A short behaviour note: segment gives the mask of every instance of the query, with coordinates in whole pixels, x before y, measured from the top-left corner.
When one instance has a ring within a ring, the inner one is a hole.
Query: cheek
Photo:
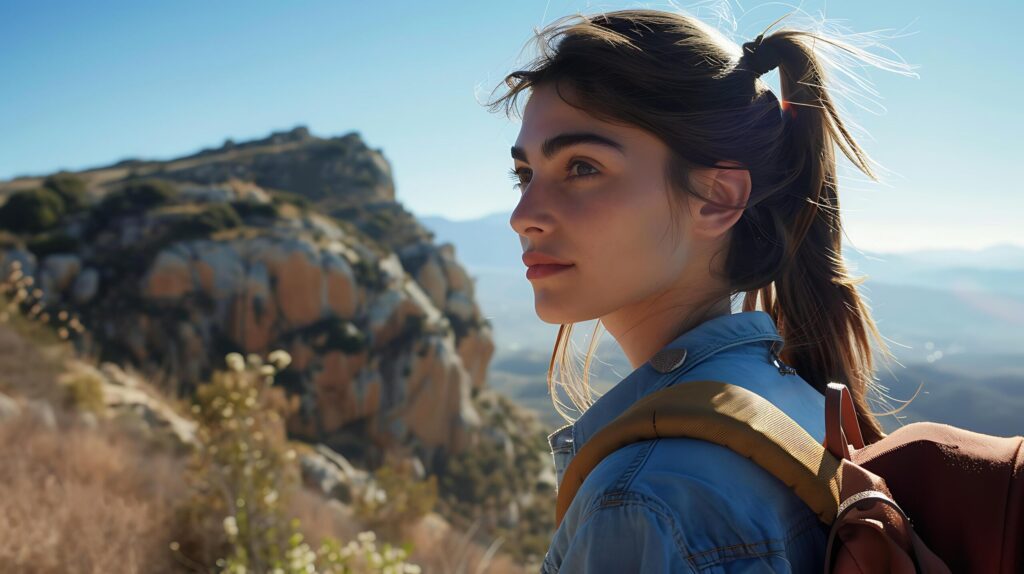
[[[552,280],[550,290],[536,290],[538,311],[542,318],[560,318],[556,322],[582,321],[601,316],[623,306],[640,301],[668,288],[678,278],[686,259],[686,250],[679,233],[683,220],[673,222],[664,189],[655,187],[642,192],[635,192],[639,185],[623,187],[634,192],[616,191],[595,195],[594,200],[579,204],[564,221],[567,230],[571,229],[573,252],[580,265],[560,286],[565,290],[556,289]]]
[[[653,290],[665,284],[678,267],[678,241],[670,214],[663,203],[634,200],[623,206],[616,216],[607,218],[600,227],[595,237],[597,251],[594,255],[593,267],[611,280],[608,285],[617,287],[617,292]]]

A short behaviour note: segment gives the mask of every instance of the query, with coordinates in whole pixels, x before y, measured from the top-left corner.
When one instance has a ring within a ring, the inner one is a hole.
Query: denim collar
[[[725,349],[767,341],[772,341],[771,352],[775,357],[785,343],[770,314],[760,310],[754,310],[718,316],[703,322],[680,335],[662,348],[659,352],[671,349],[687,349],[683,363],[668,373],[658,372],[649,361],[638,367],[594,402],[575,422],[562,428],[548,436],[549,444],[554,451],[558,446],[566,447],[571,442],[571,452],[575,453],[593,435],[643,396],[667,386],[691,369]]]

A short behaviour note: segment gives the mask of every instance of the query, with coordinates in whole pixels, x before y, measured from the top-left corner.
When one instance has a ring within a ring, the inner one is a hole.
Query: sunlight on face
[[[523,122],[512,154],[523,193],[509,223],[519,236],[524,251],[535,251],[574,264],[569,268],[549,276],[530,279],[535,295],[535,310],[542,320],[551,324],[579,322],[597,318],[630,304],[635,304],[670,288],[682,272],[690,257],[687,211],[669,203],[666,169],[670,149],[658,138],[642,129],[603,122],[565,103],[550,85],[535,87],[523,111]],[[678,227],[673,230],[670,209],[676,209]],[[591,134],[609,142],[592,141]],[[585,137],[558,138],[567,134]]]

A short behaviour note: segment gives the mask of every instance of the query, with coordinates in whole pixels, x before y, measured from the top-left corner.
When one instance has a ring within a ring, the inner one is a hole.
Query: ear
[[[728,160],[719,161],[716,165],[733,166],[741,169],[701,168],[694,173],[696,190],[705,197],[728,206],[740,206],[736,208],[722,207],[688,195],[691,204],[691,213],[693,217],[693,231],[710,239],[726,233],[740,218],[749,199],[751,188],[750,172],[739,162]]]

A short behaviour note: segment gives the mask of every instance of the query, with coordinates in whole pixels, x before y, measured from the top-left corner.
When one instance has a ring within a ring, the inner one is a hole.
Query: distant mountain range
[[[907,420],[937,420],[995,434],[1024,434],[1024,246],[1001,244],[981,250],[932,250],[903,253],[873,253],[844,247],[844,255],[854,275],[869,277],[861,288],[878,326],[900,364],[879,369],[878,377],[895,399],[908,399],[923,379],[927,386],[904,413]],[[545,324],[534,314],[532,289],[525,277],[520,240],[509,225],[510,213],[497,213],[473,220],[454,221],[434,216],[418,217],[422,224],[434,232],[437,242],[451,242],[476,283],[476,295],[484,315],[492,321],[497,349],[489,374],[491,384],[542,413],[550,425],[560,422],[547,397],[545,374],[558,326]],[[607,332],[602,337],[593,376],[596,389],[606,389],[633,370]],[[593,323],[589,322],[577,331],[589,336]],[[582,337],[576,345],[584,349]]]

